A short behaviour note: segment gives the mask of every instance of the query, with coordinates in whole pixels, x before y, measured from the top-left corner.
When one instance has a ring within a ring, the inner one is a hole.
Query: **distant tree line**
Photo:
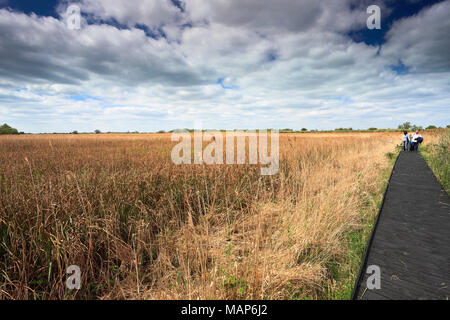
[[[414,131],[419,130],[423,130],[423,128],[424,127],[413,124],[412,124],[409,122],[405,122],[402,124],[398,125],[398,129],[405,130],[410,130]],[[438,127],[434,125],[430,125],[426,127],[425,130],[429,130],[438,129]],[[450,125],[447,125],[447,128],[450,128]]]
[[[397,126],[397,130],[405,130],[409,131],[424,130],[422,126],[415,125],[409,122],[405,122]],[[334,130],[322,130],[313,129],[309,130],[306,128],[302,128],[301,130],[297,130],[288,128],[278,130],[281,133],[286,133],[311,132],[321,132],[319,131],[329,132]],[[20,132],[16,129],[11,127],[5,123],[0,128],[0,134],[22,134],[25,132]],[[371,127],[366,130],[354,129],[350,127],[348,128],[344,128],[340,127],[342,128],[337,128],[333,131],[338,131],[344,132],[349,131],[377,131],[396,130],[394,129],[379,129],[375,127]],[[168,131],[161,130],[156,133],[167,133],[178,132],[183,131],[194,132],[194,129],[183,128],[185,129],[176,129]],[[438,127],[434,125],[430,125],[425,128],[425,130],[442,129],[442,127]],[[93,132],[96,134],[100,134],[102,133],[98,128]],[[76,130],[69,133],[76,134],[80,133]],[[132,132],[128,131],[127,133],[139,133],[137,130]],[[445,127],[450,129],[450,124]],[[233,131],[240,131],[238,128]],[[222,129],[220,131],[227,131]],[[205,129],[201,131],[207,131]],[[106,133],[112,133],[111,131]],[[56,134],[56,132],[53,133]]]

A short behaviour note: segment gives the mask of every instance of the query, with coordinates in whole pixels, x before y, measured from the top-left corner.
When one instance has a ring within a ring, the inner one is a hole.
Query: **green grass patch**
[[[449,161],[450,155],[449,156],[450,148],[450,129],[445,129],[439,139],[438,144],[429,144],[422,147],[420,151],[426,161],[444,188],[446,192],[450,195],[450,165]]]
[[[376,219],[376,215],[372,215],[368,213],[369,207],[361,208],[361,214],[365,220],[364,227],[356,230],[351,230],[345,234],[345,255],[341,262],[335,261],[330,262],[327,268],[332,274],[335,281],[340,284],[335,289],[327,288],[327,299],[340,300],[347,300],[351,299],[352,292],[361,266],[368,241]],[[387,153],[386,156],[389,160],[390,164],[388,168],[382,172],[379,191],[380,192],[369,195],[376,204],[377,212],[379,211],[384,193],[387,187],[387,184],[396,159],[400,151],[397,147],[394,152]]]

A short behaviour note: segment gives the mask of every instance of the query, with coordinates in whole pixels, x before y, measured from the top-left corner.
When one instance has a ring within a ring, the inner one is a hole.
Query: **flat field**
[[[376,132],[372,133],[320,133],[280,134],[280,167],[277,175],[261,176],[258,165],[174,165],[170,156],[174,144],[168,134],[25,135],[0,137],[0,299],[328,299],[349,298],[372,222],[376,213],[402,135],[397,132]],[[66,289],[67,268],[70,264],[79,266],[82,274],[81,290]],[[426,143],[436,140],[436,133],[424,133]]]

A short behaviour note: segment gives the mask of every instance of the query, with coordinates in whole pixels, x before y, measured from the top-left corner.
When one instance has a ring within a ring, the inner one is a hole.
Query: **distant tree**
[[[166,133],[165,130],[160,130],[156,133]]]
[[[378,129],[374,127],[370,127],[372,128],[367,129],[373,131]]]
[[[5,123],[1,126],[0,127],[0,134],[19,134],[18,130],[14,128],[11,127]]]
[[[95,132],[95,134],[100,134],[101,132],[101,131],[97,129],[93,132]]]
[[[301,131],[308,131],[308,129],[306,128],[302,128]]]
[[[447,125],[446,128],[450,128],[450,125]]]
[[[71,133],[73,134],[78,134],[78,130],[77,132],[76,130]]]
[[[404,122],[404,123],[399,125],[398,128],[399,129],[403,129],[407,130],[411,129],[412,126],[410,122]]]
[[[413,125],[411,128],[412,131],[423,130],[423,127],[421,126]]]
[[[350,128],[338,128],[334,130],[336,131],[352,131],[353,130],[352,127],[348,127]]]
[[[428,125],[430,126],[426,127],[426,130],[437,129],[437,127],[433,125]]]

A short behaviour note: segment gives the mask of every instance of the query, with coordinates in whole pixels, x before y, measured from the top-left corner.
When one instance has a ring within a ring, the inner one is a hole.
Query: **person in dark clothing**
[[[402,132],[404,133],[403,137],[402,138],[403,147],[403,151],[407,151],[409,150],[410,142],[410,138],[407,131]]]

